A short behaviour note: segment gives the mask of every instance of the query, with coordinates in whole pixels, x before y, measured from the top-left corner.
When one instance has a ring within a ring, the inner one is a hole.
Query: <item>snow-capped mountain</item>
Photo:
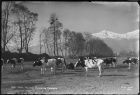
[[[130,32],[122,34],[112,32],[110,31],[104,30],[98,33],[93,33],[92,36],[95,37],[102,39],[107,45],[113,49],[113,51],[117,52],[124,51],[134,51],[138,52],[136,51],[137,47],[137,41],[139,41],[139,30],[137,30]]]
[[[104,30],[98,33],[93,33],[92,35],[99,38],[103,39],[107,38],[116,39],[120,40],[118,39],[138,39],[139,37],[139,30],[137,30],[130,32],[122,34],[112,32],[110,31]]]

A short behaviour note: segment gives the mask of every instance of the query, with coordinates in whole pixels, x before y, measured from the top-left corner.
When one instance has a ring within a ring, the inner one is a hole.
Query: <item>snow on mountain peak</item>
[[[139,38],[139,30],[134,30],[136,31],[129,32],[125,34],[127,39],[136,38],[134,39]]]
[[[112,32],[107,30],[104,30],[98,33],[93,33],[92,35],[99,38],[106,39],[104,38],[118,39],[135,39],[139,38],[139,30],[137,30],[130,32],[122,34]]]

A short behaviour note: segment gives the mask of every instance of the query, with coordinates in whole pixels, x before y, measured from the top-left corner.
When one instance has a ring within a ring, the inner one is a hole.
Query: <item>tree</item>
[[[43,35],[42,39],[43,37],[44,48],[45,46],[45,50],[46,52],[46,48],[47,46],[48,54],[51,54],[51,49],[49,47],[52,43],[51,44],[52,40],[52,35],[50,31],[48,30],[50,29],[44,28],[42,30],[42,35],[43,33],[42,37]]]
[[[73,30],[72,33],[71,31],[69,36],[67,45],[69,50],[69,55],[72,56],[76,56],[76,51],[75,53],[76,49],[76,34]]]
[[[7,45],[14,36],[14,30],[11,30],[11,27],[13,27],[11,23],[10,22],[11,11],[13,8],[13,4],[14,6],[15,2],[7,1],[9,2],[2,2],[2,22],[1,20],[2,28],[1,43],[2,51],[5,52],[6,50]]]
[[[64,42],[65,55],[66,57],[66,52],[68,52],[68,44],[67,46],[70,33],[70,30],[69,29],[65,29],[63,32]]]
[[[59,34],[60,33],[60,29],[62,28],[62,23],[58,20],[58,18],[55,13],[51,14],[51,16],[50,16],[50,20],[49,19],[50,27],[49,28],[50,28],[50,31],[53,33],[53,47],[54,47],[54,55],[56,56],[56,53],[57,53],[58,56],[58,43],[57,41],[59,37],[58,36],[61,36]],[[57,52],[56,52],[57,51]]]
[[[25,37],[25,41],[24,39],[26,53],[28,53],[29,43],[32,39],[34,32],[36,28],[35,25],[36,20],[37,22],[38,15],[39,14],[28,11],[28,9],[24,11],[27,13],[24,13],[24,25]]]
[[[56,30],[56,45],[57,57],[59,55],[59,51],[61,48],[61,34],[62,34],[60,30]]]
[[[12,9],[13,15],[14,13],[16,18],[14,22],[15,27],[18,27],[18,30],[15,37],[15,40],[14,40],[18,47],[18,44],[20,44],[20,48],[19,46],[17,50],[20,52],[18,53],[22,53],[22,52],[24,45],[24,39],[23,41],[24,37],[23,39],[24,35],[23,28],[23,22],[24,24],[23,19],[23,15],[24,9],[26,9],[23,5],[19,4],[15,4],[14,7],[13,11]]]
[[[14,23],[15,27],[18,27],[18,30],[15,37],[16,40],[20,40],[17,42],[19,43],[15,42],[16,44],[20,44],[20,48],[18,48],[19,53],[22,53],[22,50],[25,49],[27,54],[28,52],[29,42],[31,41],[35,30],[35,22],[37,21],[38,15],[37,13],[34,13],[28,10],[28,8],[21,4],[14,4],[14,9],[12,11],[15,16],[15,20]]]

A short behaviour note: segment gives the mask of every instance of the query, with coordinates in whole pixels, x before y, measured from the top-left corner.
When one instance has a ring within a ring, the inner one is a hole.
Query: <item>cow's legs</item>
[[[53,69],[54,76],[56,73],[56,68],[55,67],[51,69]]]
[[[49,68],[51,69],[51,74],[52,72],[55,76],[56,71],[54,67]]]
[[[112,64],[109,64],[109,67],[112,67]]]
[[[116,65],[115,62],[113,62],[113,66],[115,69]]]
[[[23,64],[21,64],[21,70],[23,70]]]
[[[85,75],[87,76],[88,71],[88,67],[85,67],[86,73]]]
[[[131,69],[131,63],[129,63],[129,65],[128,69]]]
[[[43,67],[41,67],[41,74],[43,74]]]
[[[12,64],[12,68],[15,68],[15,64]]]
[[[63,73],[66,69],[66,66],[64,64],[62,67],[62,71]]]
[[[98,66],[99,72],[99,77],[100,77],[102,73],[102,69],[101,66]]]
[[[16,64],[12,64],[11,69],[12,73],[13,72]]]
[[[45,67],[44,66],[42,67],[43,71],[42,69],[43,73],[42,71],[43,75],[45,72]]]
[[[45,66],[44,71],[46,71],[46,67]]]

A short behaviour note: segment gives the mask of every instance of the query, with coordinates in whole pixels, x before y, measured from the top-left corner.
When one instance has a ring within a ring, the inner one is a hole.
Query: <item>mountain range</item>
[[[125,39],[129,40],[130,39],[139,39],[139,30],[137,30],[130,32],[122,34],[112,32],[110,31],[104,30],[102,31],[97,33],[93,33],[92,35],[99,38],[104,39],[108,39],[106,38],[111,39],[117,39],[118,40]]]
[[[137,30],[130,32],[122,34],[112,32],[110,31],[104,30],[102,31],[97,33],[93,33],[92,36],[95,38],[99,38],[103,40],[107,45],[113,49],[113,51],[118,52],[125,51],[129,52],[130,51],[138,52],[139,50],[138,51],[139,47],[138,45],[139,41],[139,30]]]

